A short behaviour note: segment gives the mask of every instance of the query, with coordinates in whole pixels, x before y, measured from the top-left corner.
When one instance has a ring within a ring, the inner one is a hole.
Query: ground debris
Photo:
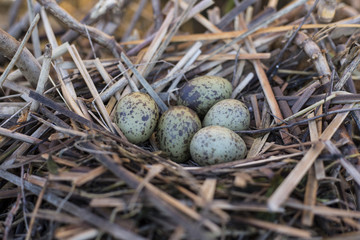
[[[39,0],[28,5],[22,1],[1,1],[0,32],[0,69],[1,75],[0,116],[0,236],[4,239],[191,239],[323,239],[357,239],[360,231],[360,161],[359,148],[360,138],[359,51],[360,1],[301,0],[239,1],[184,0],[174,1],[147,0],[131,1],[69,1]],[[242,100],[250,110],[251,118],[250,129],[237,132],[245,141],[249,154],[243,159],[207,166],[199,166],[191,160],[181,164],[173,161],[159,149],[155,132],[149,140],[137,145],[130,143],[115,123],[115,111],[118,100],[132,91],[148,92],[163,112],[177,103],[178,91],[187,80],[204,75],[215,75],[229,80],[233,87],[232,98]]]

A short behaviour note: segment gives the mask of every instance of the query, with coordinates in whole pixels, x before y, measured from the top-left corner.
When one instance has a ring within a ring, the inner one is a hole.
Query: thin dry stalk
[[[284,225],[276,224],[264,221],[258,220],[253,218],[249,218],[235,217],[235,219],[241,222],[253,225],[262,228],[277,232],[286,235],[301,238],[310,238],[311,236],[311,232],[304,230]]]
[[[51,193],[44,193],[43,199],[56,206],[63,203],[63,209],[67,212],[76,216],[82,216],[83,220],[103,230],[120,239],[132,239],[143,240],[143,238],[124,229],[120,226],[116,224],[111,223],[100,217],[86,210],[87,209],[80,208],[74,204],[69,202],[63,202],[63,199]],[[18,186],[22,185],[21,184],[21,179],[18,177],[0,168],[0,176],[10,182]],[[37,195],[39,195],[41,191],[41,188],[30,183],[24,180],[24,185],[25,189]]]
[[[316,198],[318,187],[318,183],[315,172],[315,166],[312,166],[308,172],[307,181],[305,192],[304,201],[304,205],[307,205],[311,207],[316,205]],[[301,222],[306,226],[311,226],[313,225],[314,215],[311,211],[307,210],[303,210]],[[311,141],[318,141],[318,132],[317,130],[315,121],[309,121],[309,125],[310,137]],[[314,114],[313,113],[308,116],[310,118],[314,116]],[[315,162],[318,161],[317,159]]]
[[[44,55],[44,59],[40,74],[38,84],[37,82],[36,92],[40,94],[43,94],[45,87],[45,85],[49,77],[51,62],[52,49],[50,44],[48,44],[45,48]],[[37,111],[39,107],[39,103],[35,101],[31,103],[30,110],[35,112]]]
[[[272,113],[274,116],[275,122],[278,124],[283,123],[283,117],[273,91],[270,84],[264,69],[263,69],[259,60],[252,60],[252,64],[253,64],[260,83],[268,104]],[[256,53],[256,50],[252,42],[252,40],[250,36],[245,40],[245,42],[250,53]],[[285,130],[280,132],[284,144],[289,144],[291,141],[288,134],[287,133],[287,129],[283,129]],[[246,27],[245,23],[242,18],[241,24],[244,29],[246,29]]]
[[[45,185],[41,190],[41,192],[40,192],[37,200],[33,211],[32,214],[29,226],[28,232],[27,232],[25,240],[27,240],[31,239],[31,235],[33,227],[34,227],[35,221],[36,216],[38,212],[43,199],[43,197],[45,193],[47,185],[47,181]]]
[[[31,34],[32,41],[34,50],[34,56],[37,58],[41,56],[41,51],[39,35],[38,29],[36,25],[35,25],[34,29]],[[29,19],[30,24],[31,24],[36,16],[33,15],[35,15],[35,11],[33,3],[31,0],[27,0],[28,11]]]
[[[102,101],[92,80],[79,54],[74,46],[72,44],[72,46],[68,48],[68,50],[79,70],[84,79],[84,80],[92,95],[96,104],[98,107],[102,116],[105,120],[106,124],[110,131],[115,132],[115,131],[112,126],[112,122],[103,102]]]
[[[353,178],[357,183],[358,184],[360,185],[360,174],[356,167],[351,164],[346,158],[342,157],[340,157],[340,162],[341,164]],[[329,141],[325,141],[324,143],[327,149],[330,153],[335,155],[337,156],[341,156],[342,154],[340,150],[330,141],[328,140]]]
[[[330,80],[331,72],[328,64],[326,59],[318,45],[309,37],[304,33],[299,31],[294,40],[294,43],[300,47],[304,49],[305,52],[310,58],[313,62],[317,71],[320,75],[322,84],[326,84],[330,82]]]
[[[38,0],[38,2],[58,20],[64,24],[68,27],[80,33],[81,35],[86,36],[89,34],[93,41],[94,41],[108,49],[115,57],[119,58],[122,51],[121,46],[116,42],[114,38],[95,28],[80,23],[63,9],[57,5],[56,1],[50,0]]]
[[[268,206],[271,211],[278,211],[281,209],[280,207],[286,200],[308,170],[316,159],[321,153],[325,146],[323,141],[331,139],[335,132],[345,119],[348,113],[338,113],[333,120],[321,135],[319,139],[320,141],[313,146],[309,150],[301,160],[276,190],[271,196],[268,201]],[[348,104],[343,107],[343,109],[351,109],[354,104]]]
[[[123,52],[121,55],[121,57],[122,59],[129,68],[129,69],[133,71],[134,75],[136,76],[138,80],[149,94],[154,100],[157,104],[162,112],[165,112],[168,108],[151,86],[144,78],[141,74],[134,66],[128,58]]]
[[[11,61],[3,73],[0,78],[0,86],[3,86],[5,80],[14,66],[15,65],[22,71],[24,75],[29,81],[32,85],[36,86],[40,70],[39,64],[37,62],[31,54],[27,49],[24,50],[25,45],[30,37],[33,30],[40,18],[40,16],[36,15],[24,38],[20,44],[18,45],[17,41],[5,32],[0,29],[0,46],[1,46],[0,50],[3,56],[12,57]]]

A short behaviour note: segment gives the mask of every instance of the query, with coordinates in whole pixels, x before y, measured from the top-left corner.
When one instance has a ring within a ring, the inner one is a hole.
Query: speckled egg
[[[190,150],[191,156],[194,161],[200,165],[209,165],[237,160],[245,157],[247,151],[245,143],[239,135],[227,128],[219,126],[208,126],[198,131],[193,137],[190,146]]]
[[[230,98],[232,91],[232,85],[228,80],[221,77],[215,76],[202,76],[193,79],[185,84],[180,90],[179,93],[178,104],[186,106],[196,111],[200,117],[204,117],[207,111],[216,103],[224,99]]]
[[[147,94],[139,92],[133,92],[123,97],[119,102],[116,111],[116,122],[118,126],[123,133],[130,142],[137,144],[145,141],[149,139],[155,128],[159,117],[159,110],[157,105],[155,101]]]
[[[248,129],[250,124],[250,114],[248,109],[245,104],[238,100],[232,99],[226,99],[217,103],[209,109],[203,120],[203,126],[208,126],[215,125],[222,126],[234,131],[238,131]]]
[[[173,106],[168,109],[160,118],[158,126],[157,138],[158,138],[160,149],[169,155],[172,160],[179,163],[184,162],[190,158],[189,148],[190,142],[193,136],[201,127],[201,122],[199,118],[195,112],[189,108],[184,106]]]

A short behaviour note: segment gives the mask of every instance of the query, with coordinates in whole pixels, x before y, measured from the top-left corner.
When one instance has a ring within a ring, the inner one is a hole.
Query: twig
[[[129,68],[131,70],[132,70],[135,75],[139,81],[145,89],[158,105],[162,112],[165,112],[168,108],[151,86],[144,78],[140,73],[134,66],[128,58],[123,52],[121,55],[121,57],[122,59]]]
[[[45,182],[45,184],[41,190],[41,192],[40,192],[37,200],[33,211],[32,214],[30,222],[28,231],[27,232],[25,240],[29,240],[31,239],[31,235],[33,227],[35,223],[35,219],[39,210],[40,206],[42,202],[45,191],[47,187],[47,182]]]
[[[310,57],[314,64],[317,71],[322,78],[321,77],[321,81],[324,85],[325,84],[329,83],[330,81],[331,72],[328,64],[327,61],[318,45],[308,36],[304,33],[299,31],[294,40],[294,43],[300,47],[304,49],[305,53]]]
[[[104,104],[101,99],[98,93],[93,81],[90,76],[79,54],[74,46],[73,45],[68,48],[68,50],[83,78],[94,99],[95,102],[99,108],[101,113],[105,120],[107,124],[110,131],[115,132],[115,131],[112,126],[112,123]]]
[[[217,27],[222,30],[230,23],[234,20],[235,17],[245,10],[251,5],[257,1],[255,0],[247,0],[243,1],[229,12],[223,17],[222,18],[218,24],[216,24]]]
[[[42,94],[43,94],[45,86],[46,83],[49,77],[49,75],[51,63],[52,48],[50,44],[47,44],[45,48],[44,55],[44,59],[42,67],[40,74],[39,79],[36,90],[37,93]],[[39,103],[35,101],[33,101],[30,108],[31,111],[37,111],[39,107]]]
[[[289,124],[282,126],[271,127],[263,129],[253,130],[248,130],[234,131],[241,134],[258,134],[270,132],[283,129],[286,128],[290,128],[294,126],[299,125],[305,124],[310,121],[318,119],[324,117],[334,114],[347,112],[358,111],[360,110],[360,108],[356,107],[357,108],[347,109],[341,109],[332,111],[328,111],[327,113],[322,114],[306,119],[294,122],[294,123]]]
[[[316,0],[316,1],[311,8],[312,9],[309,9],[306,15],[300,24],[297,28],[293,33],[284,46],[279,54],[276,58],[272,65],[270,67],[268,71],[268,73],[271,73],[271,75],[274,75],[273,70],[278,67],[279,62],[286,51],[296,36],[299,31],[302,27],[307,19],[308,19],[310,15],[314,10],[319,0]]]
[[[100,92],[100,96],[102,100],[102,101],[106,101],[115,94],[126,86],[128,83],[127,79],[124,77],[122,78],[113,84],[105,91],[101,93]]]
[[[326,97],[322,100],[319,101],[304,109],[300,111],[299,111],[291,116],[284,119],[282,120],[285,121],[285,122],[296,118],[302,115],[319,106],[320,106],[326,102],[327,102],[336,97],[337,94],[335,93],[331,95],[327,97]]]
[[[159,48],[154,48],[155,51],[151,58],[146,58],[147,64],[144,69],[141,69],[141,73],[146,77],[148,74],[152,69],[156,62],[160,57],[163,53],[170,42],[172,37],[176,34],[178,30],[183,23],[186,17],[187,17],[195,2],[195,0],[190,0],[190,1],[186,10],[182,12],[180,16],[171,28],[165,37],[163,42],[157,47]],[[172,18],[171,16],[170,21]],[[170,12],[169,15],[171,14]]]
[[[283,117],[277,101],[275,98],[275,96],[265,72],[259,60],[252,60],[252,65],[253,63],[258,78],[268,104],[269,104],[270,109],[275,118],[275,122],[278,124],[282,123]],[[253,44],[252,39],[249,35],[245,40],[246,45],[250,53],[256,53],[256,50]],[[285,134],[283,133],[285,132],[280,132],[280,134],[284,143],[287,144],[291,142],[289,135]],[[246,25],[244,19],[240,17],[240,23],[243,29],[246,29]],[[286,128],[285,131],[287,131]]]
[[[82,220],[96,227],[97,227],[103,231],[107,232],[117,238],[127,240],[125,239],[145,240],[145,239],[125,229],[117,224],[111,223],[104,219],[96,215],[85,209],[81,208],[74,204],[69,202],[65,202],[63,206],[64,210],[69,213],[76,216],[82,216]],[[18,186],[22,185],[21,184],[21,179],[15,175],[4,170],[0,168],[0,177]],[[58,206],[64,200],[53,193],[44,193],[43,199],[55,206]],[[27,181],[24,181],[24,188],[29,191],[35,194],[35,195],[39,195],[41,191],[41,188]]]
[[[334,88],[335,91],[337,91],[341,89],[345,84],[351,76],[352,72],[357,68],[360,62],[360,50],[358,50],[356,56],[345,69],[343,73],[342,74],[341,78],[336,84]]]
[[[328,126],[325,130],[320,137],[320,141],[313,146],[309,150],[281,184],[271,196],[268,201],[267,205],[271,211],[278,211],[282,208],[279,207],[284,203],[291,193],[314,162],[323,150],[326,145],[322,141],[330,140],[335,133],[338,128],[343,122],[347,116],[348,112],[339,113]],[[348,104],[343,107],[343,110],[348,110],[352,108],[354,104]]]
[[[200,33],[184,35],[177,35],[172,37],[171,42],[184,42],[190,41],[213,40],[217,40],[230,39],[235,38],[247,32],[243,30],[237,31],[222,32],[206,33]],[[274,27],[260,28],[256,31],[251,33],[250,36],[256,36],[260,34],[267,33],[280,33],[284,32],[291,31],[299,25],[288,25],[286,26],[280,26]],[[145,44],[152,40],[154,36],[152,35],[145,39],[136,40],[119,43],[123,45]],[[340,30],[344,28],[359,28],[360,24],[338,24],[334,23],[330,25],[335,27]],[[316,29],[322,27],[328,27],[330,24],[304,24],[300,29]],[[126,54],[129,54],[131,50]],[[259,45],[254,45],[257,46]],[[138,47],[133,47],[136,48]]]
[[[80,23],[63,9],[59,6],[58,6],[54,0],[36,0],[58,20],[64,24],[68,27],[78,32],[85,37],[87,35],[85,27],[86,27],[91,37],[94,41],[108,49],[114,56],[118,58],[120,57],[119,53],[122,52],[122,47],[116,42],[114,38],[97,29],[90,26],[86,26]]]
[[[161,8],[160,1],[158,0],[151,0],[153,12],[154,14],[154,19],[155,23],[154,30],[157,31],[160,27],[162,23],[163,18],[161,12]]]
[[[232,96],[231,94],[231,98],[236,98],[237,95],[240,94],[241,91],[249,84],[252,79],[253,79],[254,75],[251,71],[239,84],[233,91]]]
[[[3,238],[4,240],[8,239],[9,232],[11,228],[13,221],[14,218],[20,206],[21,200],[21,195],[22,194],[18,193],[16,200],[8,214],[6,218],[4,223],[5,227]]]
[[[31,35],[34,51],[34,56],[37,58],[41,56],[41,52],[40,43],[39,34],[37,26],[35,26],[33,31],[32,31]],[[27,0],[27,3],[29,15],[29,22],[32,23],[34,19],[34,16],[35,12],[32,0]]]
[[[106,83],[108,85],[112,86],[114,84],[108,73],[105,68],[101,62],[97,57],[94,61],[94,64],[95,66]],[[119,100],[120,98],[120,94],[121,93],[117,92],[115,94],[116,99]],[[104,101],[104,100],[102,97],[101,99]],[[100,95],[101,97],[101,92]]]
[[[0,135],[15,139],[28,143],[32,144],[36,144],[42,142],[40,139],[34,138],[21,133],[15,132],[12,131],[5,128],[0,127]]]
[[[118,66],[118,67],[125,77],[128,82],[128,83],[130,87],[133,92],[139,92],[139,90],[135,83],[132,79],[128,73],[128,72],[125,68],[125,67],[121,62],[120,60]]]
[[[228,47],[233,45],[243,40],[261,28],[262,28],[267,25],[289,12],[301,5],[307,2],[307,0],[299,0],[294,3],[280,10],[272,15],[262,22],[254,26],[250,29],[249,29],[228,43],[213,51],[210,53],[209,58],[214,55],[222,51]],[[206,61],[206,59],[202,61],[197,64],[199,65]]]
[[[71,81],[64,82],[63,79],[69,76],[68,72],[59,65],[63,62],[62,55],[68,51],[69,47],[69,43],[65,43],[58,47],[58,44],[54,33],[52,29],[45,10],[43,7],[41,10],[41,14],[45,29],[48,40],[52,46],[54,55],[58,48],[62,50],[60,55],[54,60],[54,68],[57,74],[58,78],[60,82],[62,93],[60,91],[57,87],[56,90],[65,103],[70,107],[77,113],[83,116],[83,114],[80,109],[76,102],[77,96],[73,85]],[[49,78],[51,82],[55,85],[51,78]]]
[[[355,169],[357,168],[351,164],[347,159],[342,156],[342,153],[330,140],[324,142],[324,143],[327,149],[330,153],[335,155],[337,156],[341,156],[340,159],[340,163],[353,178],[356,183],[360,185],[360,175],[359,170]]]
[[[100,131],[104,131],[104,129],[98,125],[91,121],[67,109],[50,99],[43,96],[33,91],[30,91],[29,96],[31,98],[56,111],[80,123],[85,125],[91,129],[93,128],[98,130]]]
[[[24,70],[23,74],[29,80],[31,84],[36,85],[39,71],[40,68],[38,64],[35,59],[33,62],[27,63],[25,62],[35,58],[29,53],[25,51],[23,52],[24,47],[31,35],[31,34],[40,18],[41,17],[37,14],[35,17],[23,39],[19,46],[17,46],[17,49],[9,64],[3,73],[0,78],[0,86],[3,86],[3,83],[8,76],[14,65],[19,66],[20,70]],[[15,40],[10,36],[4,32],[0,28],[0,51],[4,56],[9,56],[8,51],[12,50]],[[30,73],[28,69],[26,72],[26,67],[38,70],[34,73]],[[6,40],[3,38],[8,38]],[[27,58],[27,60],[24,59]]]
[[[178,73],[180,72],[180,74],[178,74],[174,73],[172,76],[168,75],[167,77],[162,80],[164,80],[168,77],[169,77],[168,80],[172,78],[172,77],[176,77],[175,78],[172,82],[171,86],[169,87],[167,92],[169,93],[175,89],[183,77],[183,75],[187,71],[191,69],[192,67],[192,65],[200,55],[201,54],[201,50],[198,49],[191,57],[186,63],[181,70],[180,69],[176,72]],[[183,74],[181,74],[182,72]]]
[[[192,56],[197,55],[198,50],[199,52],[202,45],[202,43],[200,42],[195,42],[186,52],[186,53],[177,63],[166,76],[167,77],[174,76],[175,72],[176,72],[181,69],[191,61]],[[156,88],[156,92],[160,92],[164,89],[166,85],[159,86],[161,87]],[[171,86],[168,91],[169,92],[175,88],[177,86]],[[196,60],[199,57],[197,56]],[[193,60],[191,63],[192,64]]]
[[[25,175],[24,171],[24,167],[22,164],[20,173],[21,175],[20,179],[21,177],[20,185],[22,201],[22,208],[23,212],[24,220],[25,227],[27,231],[29,230],[29,226],[27,218],[26,219],[27,213],[27,207],[26,209],[27,204],[25,192],[24,183],[24,179]]]
[[[237,220],[243,223],[253,225],[257,227],[268,229],[272,231],[275,231],[285,235],[293,236],[294,237],[306,239],[311,237],[311,232],[306,230],[296,228],[287,226],[288,225],[282,225],[269,222],[252,218],[247,218],[235,216],[237,217],[234,217],[235,222]]]

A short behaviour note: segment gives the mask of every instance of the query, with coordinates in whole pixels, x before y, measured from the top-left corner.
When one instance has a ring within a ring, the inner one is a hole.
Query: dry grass
[[[331,10],[317,12],[314,1],[265,1],[243,0],[239,6],[225,0],[217,5],[211,0],[193,1],[116,1],[117,5],[99,5],[81,2],[75,8],[69,0],[59,5],[49,0],[39,0],[45,11],[34,4],[33,9],[41,18],[37,32],[30,28],[28,16],[15,18],[15,2],[9,14],[9,24],[1,23],[6,31],[0,33],[0,39],[7,39],[6,47],[0,47],[1,55],[6,51],[8,59],[1,58],[0,131],[0,235],[3,239],[262,239],[357,239],[360,233],[360,158],[358,146],[360,139],[360,99],[358,83],[360,8],[357,0],[338,3],[333,18]],[[234,85],[232,97],[242,100],[251,109],[251,129],[239,132],[246,142],[248,153],[247,158],[200,168],[191,160],[183,164],[175,163],[159,150],[155,135],[146,144],[130,144],[114,122],[114,110],[119,99],[130,92],[139,90],[149,93],[157,103],[162,112],[176,103],[178,89],[188,80],[198,75],[217,75],[227,79]],[[16,39],[23,39],[26,48],[16,48],[21,44],[5,33],[12,33]],[[24,14],[31,10],[24,2],[17,11]],[[30,53],[43,50],[44,55],[36,59]],[[23,66],[32,66],[35,71],[25,71]],[[40,45],[32,44],[36,38],[40,39]],[[335,4],[320,0],[321,4]],[[26,32],[33,40],[27,41]]]

